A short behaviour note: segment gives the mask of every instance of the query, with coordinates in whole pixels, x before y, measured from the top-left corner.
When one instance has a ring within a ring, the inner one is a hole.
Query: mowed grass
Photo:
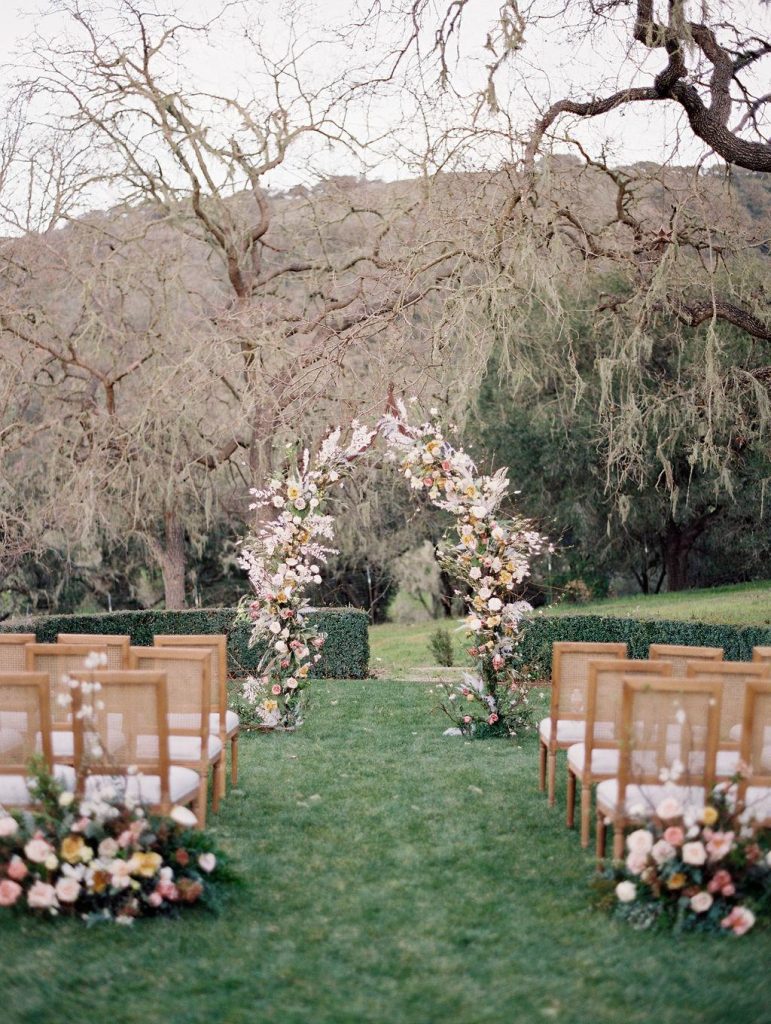
[[[33,1024],[73,1021],[119,1024],[262,1024],[522,1024],[554,1020],[572,1024],[765,1024],[771,1021],[769,978],[771,932],[758,930],[741,939],[635,933],[592,908],[587,882],[593,862],[563,825],[564,779],[561,764],[559,806],[550,811],[536,785],[536,742],[478,741],[444,738],[429,685],[369,682],[319,682],[305,726],[297,734],[244,736],[240,785],[211,821],[243,880],[218,918],[195,912],[176,922],[150,921],[128,928],[102,926],[88,931],[78,922],[51,923],[0,915],[3,1021]]]
[[[585,605],[562,604],[544,609],[544,615],[601,615],[651,619],[683,620],[742,626],[771,626],[771,580],[750,583],[654,595],[639,595],[595,601]]]
[[[389,679],[409,679],[416,668],[436,665],[436,659],[431,649],[430,638],[438,629],[447,630],[452,639],[455,665],[471,665],[472,661],[466,652],[469,642],[462,620],[443,619],[409,625],[387,623],[371,627],[369,631],[370,647],[370,670],[379,676]]]

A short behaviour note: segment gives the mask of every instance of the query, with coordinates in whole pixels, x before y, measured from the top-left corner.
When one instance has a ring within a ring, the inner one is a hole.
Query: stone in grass
[[[457,727],[450,727],[443,732],[443,736],[462,736],[463,734],[462,730]]]

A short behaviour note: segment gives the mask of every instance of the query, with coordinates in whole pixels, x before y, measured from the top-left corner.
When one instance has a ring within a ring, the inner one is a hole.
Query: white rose
[[[469,571],[469,577],[474,580],[479,580],[482,574],[480,567],[474,566]]]
[[[502,606],[502,601],[496,597],[492,597],[488,603],[488,607],[491,611],[496,612],[501,610]]]
[[[482,600],[486,600],[492,596],[492,591],[487,586],[480,588],[479,592],[479,596]]]
[[[202,870],[208,873],[212,872],[216,866],[216,856],[210,852],[206,852],[199,855],[198,859],[198,863]]]
[[[61,877],[56,884],[55,890],[56,896],[61,903],[75,903],[81,891],[81,886],[77,879],[70,877]]]
[[[709,910],[713,903],[713,898],[711,894],[705,891],[702,891],[695,894],[690,901],[690,906],[693,911],[700,914]]]
[[[27,899],[29,907],[35,909],[49,909],[57,906],[56,892],[53,886],[38,880],[32,885],[27,894]]]
[[[269,626],[269,631],[275,635],[277,635],[281,632],[282,628],[281,624],[276,621],[272,621]]]
[[[68,791],[64,791],[59,795],[58,802],[59,806],[63,808],[67,808],[73,803],[74,799],[74,793]]]
[[[636,885],[630,881],[622,881],[615,887],[615,893],[619,901],[623,903],[627,903],[631,902],[636,898],[637,892]]]
[[[11,815],[6,815],[0,818],[0,838],[6,838],[15,835],[18,830],[18,823]]]
[[[681,853],[682,859],[684,863],[695,866],[699,866],[705,863],[707,856],[704,846],[701,842],[690,842],[683,845]]]
[[[49,871],[55,871],[59,864],[59,861],[57,857],[54,853],[50,853],[47,857],[44,863],[45,868]]]
[[[169,816],[175,823],[185,828],[195,828],[198,824],[196,816],[192,811],[185,807],[180,805],[176,805],[171,810]]]
[[[288,652],[288,647],[285,641],[280,640],[275,643],[274,647],[276,651],[280,654],[284,654]]]
[[[656,864],[660,865],[673,858],[676,852],[674,846],[668,842],[662,839],[655,843],[651,850],[651,854]]]
[[[626,867],[629,872],[634,875],[641,875],[647,866],[647,853],[643,852],[631,851],[626,860]]]
[[[638,829],[628,835],[626,841],[627,849],[631,852],[641,854],[646,854],[651,851],[653,844],[653,837],[647,829]]]

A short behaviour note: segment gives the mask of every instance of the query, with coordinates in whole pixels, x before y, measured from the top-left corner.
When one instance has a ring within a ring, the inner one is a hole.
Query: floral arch
[[[256,675],[244,683],[243,698],[266,728],[292,728],[300,723],[312,664],[319,660],[325,637],[308,620],[308,587],[321,581],[321,566],[334,551],[327,543],[334,540],[334,518],[325,512],[326,496],[350,474],[356,461],[380,438],[412,489],[423,492],[434,505],[450,513],[454,519],[437,550],[438,560],[453,578],[467,586],[467,628],[476,669],[466,674],[462,684],[444,686],[441,707],[462,733],[516,735],[526,720],[527,693],[513,666],[521,617],[531,606],[515,599],[517,588],[529,574],[531,558],[545,549],[545,539],[527,520],[503,516],[499,510],[509,484],[504,467],[491,476],[479,474],[469,454],[449,443],[436,419],[412,426],[405,404],[390,394],[384,417],[372,428],[353,421],[345,431],[339,426],[326,435],[314,456],[306,448],[299,462],[264,489],[251,491],[257,524],[244,543],[239,564],[246,569],[253,593],[242,600],[241,611],[252,623],[251,643],[267,644]]]

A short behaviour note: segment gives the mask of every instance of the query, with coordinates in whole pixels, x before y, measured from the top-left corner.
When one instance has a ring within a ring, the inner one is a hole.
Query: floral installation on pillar
[[[469,454],[450,445],[437,421],[411,427],[405,403],[390,396],[387,414],[380,426],[392,455],[412,488],[423,493],[438,507],[449,512],[456,519],[437,550],[437,558],[450,575],[466,586],[467,625],[471,645],[468,652],[476,659],[476,671],[467,673],[462,683],[443,686],[442,709],[456,725],[447,732],[466,735],[516,735],[532,724],[527,689],[514,667],[520,622],[532,606],[516,597],[518,589],[530,573],[530,559],[546,550],[554,550],[528,519],[505,516],[499,508],[510,487],[505,467],[490,476],[479,474]]]
[[[321,582],[321,566],[335,550],[326,543],[334,537],[333,517],[323,512],[330,488],[341,485],[353,462],[370,448],[378,429],[365,427],[354,420],[344,434],[340,426],[328,433],[314,456],[305,448],[298,463],[290,466],[285,476],[271,480],[267,488],[251,490],[257,526],[245,540],[238,563],[246,570],[253,593],[242,600],[239,612],[252,623],[250,646],[266,645],[255,675],[247,678],[242,691],[241,710],[251,710],[264,729],[292,729],[301,724],[312,665],[319,661],[326,636],[308,621],[309,600],[306,595],[307,587]]]

